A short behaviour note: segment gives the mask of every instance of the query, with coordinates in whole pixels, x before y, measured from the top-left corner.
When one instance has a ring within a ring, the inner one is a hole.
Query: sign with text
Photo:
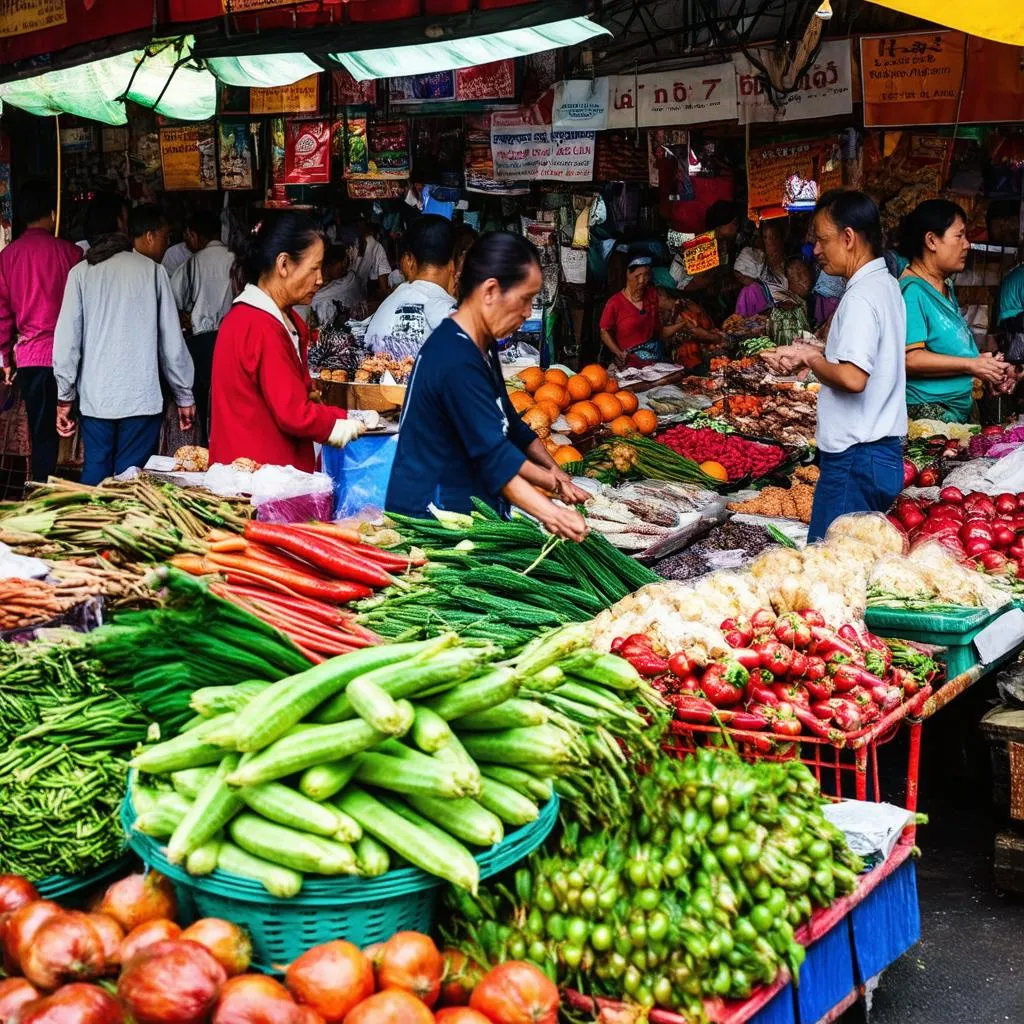
[[[554,87],[552,110],[552,126],[557,129],[579,129],[602,130],[608,127],[609,78],[602,77],[597,79],[567,80],[556,83]]]
[[[509,58],[485,64],[456,69],[455,74],[455,99],[459,101],[485,101],[514,99],[515,95],[515,64],[513,59]]]
[[[491,144],[494,178],[498,180],[532,180],[536,178],[541,167],[547,164],[551,155],[551,129],[549,125],[540,125],[527,122],[520,111],[495,111],[491,116]]]
[[[537,177],[541,179],[563,181],[593,181],[594,158],[596,146],[596,133],[591,130],[566,130],[554,129],[551,133],[550,156],[546,163],[538,170]]]
[[[207,123],[178,127],[162,127],[159,134],[161,166],[165,191],[205,190],[216,190],[218,186],[217,179],[214,125]]]
[[[836,168],[831,164],[836,148],[835,139],[829,138],[769,145],[751,148],[748,161],[748,207],[751,212],[784,204],[786,196],[786,180],[794,174],[804,181],[819,181],[819,193],[836,184]]]
[[[67,24],[67,14],[65,0],[0,0],[0,38],[14,36]]]
[[[822,45],[816,60],[797,81],[795,89],[784,97],[783,106],[777,107],[771,103],[766,85],[757,68],[742,52],[733,55],[737,81],[739,123],[751,123],[791,121],[851,114],[853,98],[849,40],[828,41]]]
[[[736,119],[736,75],[732,62],[636,76],[622,75],[610,77],[608,127],[614,129],[686,124]]]
[[[291,113],[317,113],[319,109],[319,74],[315,74],[286,86],[267,88],[251,88],[249,113],[256,115]]]
[[[714,232],[708,232],[697,236],[692,240],[684,244],[683,257],[686,273],[693,276],[719,266],[720,262],[719,246]]]

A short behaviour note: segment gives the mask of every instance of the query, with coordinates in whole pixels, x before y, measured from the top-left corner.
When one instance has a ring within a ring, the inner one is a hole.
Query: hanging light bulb
[[[822,0],[822,2],[815,12],[815,16],[823,20],[831,20],[833,13],[830,0]]]

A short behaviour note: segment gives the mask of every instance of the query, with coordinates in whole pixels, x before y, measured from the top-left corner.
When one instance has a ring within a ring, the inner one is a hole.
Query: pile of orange
[[[579,435],[606,423],[614,435],[621,436],[634,433],[651,434],[657,427],[657,418],[653,412],[638,408],[638,400],[632,392],[620,390],[617,382],[598,363],[585,366],[578,374],[570,375],[555,367],[544,371],[537,367],[528,367],[516,376],[524,389],[510,392],[510,400],[520,415],[530,409],[540,409],[551,424],[563,413],[571,434]]]

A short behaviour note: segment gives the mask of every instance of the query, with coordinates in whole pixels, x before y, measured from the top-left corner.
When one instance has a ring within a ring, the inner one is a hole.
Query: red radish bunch
[[[785,461],[786,454],[780,447],[747,440],[735,435],[723,434],[709,428],[694,429],[680,424],[660,434],[656,440],[681,455],[698,463],[713,461],[720,463],[726,470],[730,481],[751,477],[758,478],[767,475]]]

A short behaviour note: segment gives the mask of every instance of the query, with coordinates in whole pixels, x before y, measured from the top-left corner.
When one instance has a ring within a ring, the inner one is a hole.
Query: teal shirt
[[[1024,263],[1010,271],[1004,279],[1000,288],[998,318],[1000,323],[1024,313]]]
[[[906,345],[908,350],[923,347],[937,354],[967,358],[978,356],[979,351],[967,323],[960,310],[952,285],[947,283],[949,295],[945,296],[926,281],[912,274],[904,274],[899,281],[907,312],[907,328]],[[936,378],[913,377],[907,376],[907,405],[939,404],[949,409],[959,422],[967,422],[971,416],[973,379],[970,375]]]

